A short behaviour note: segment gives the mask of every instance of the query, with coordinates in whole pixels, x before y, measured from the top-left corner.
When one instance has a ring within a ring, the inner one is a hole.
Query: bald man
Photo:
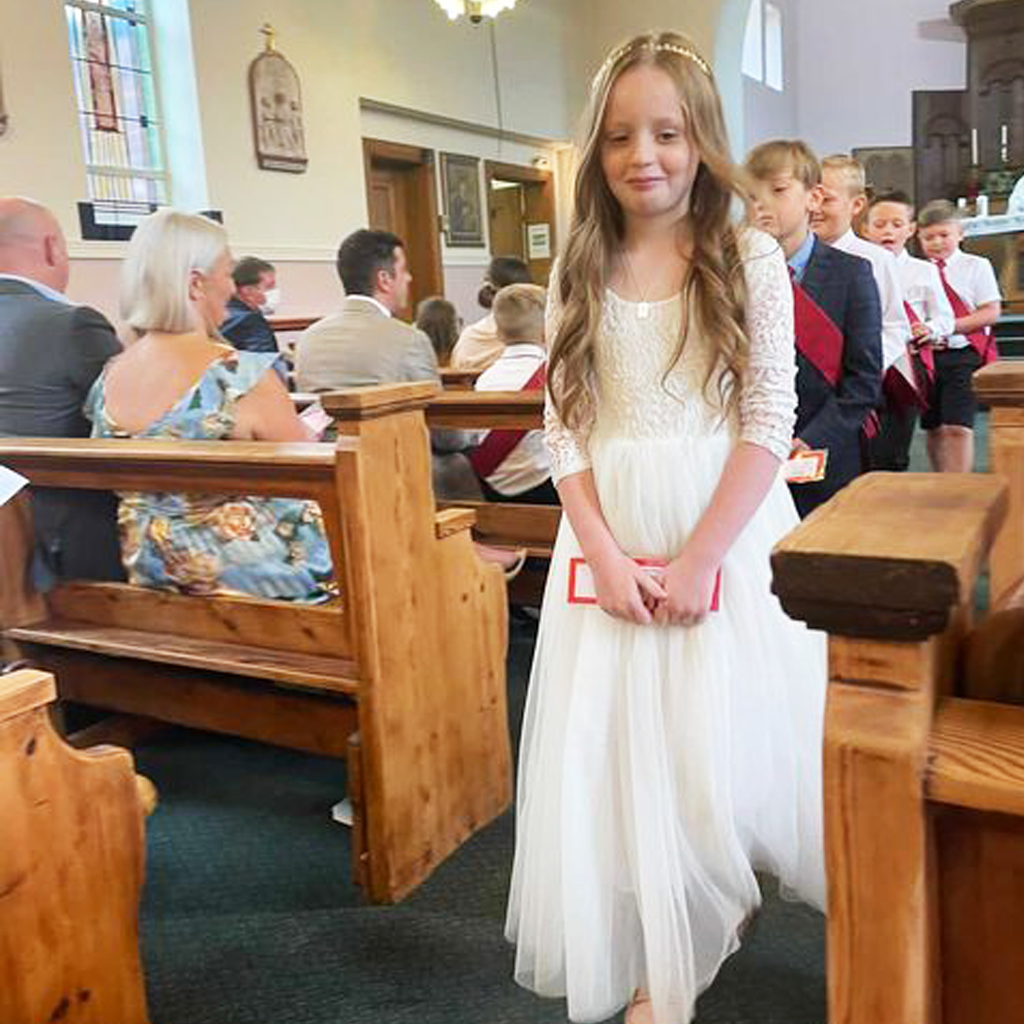
[[[107,360],[122,349],[108,320],[92,308],[73,305],[63,294],[69,275],[68,253],[63,233],[53,214],[41,205],[25,198],[0,197],[0,435],[30,437],[88,437],[91,425],[81,412],[87,393]],[[37,586],[46,587],[57,577],[124,578],[116,532],[116,502],[108,493],[50,489],[32,493],[37,545],[34,573]]]

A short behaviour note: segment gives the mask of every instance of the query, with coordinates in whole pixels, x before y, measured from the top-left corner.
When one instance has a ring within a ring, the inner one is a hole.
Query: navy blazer
[[[880,402],[882,372],[881,311],[879,295],[870,262],[862,258],[842,252],[816,239],[800,286],[841,330],[844,338],[841,377],[834,388],[808,359],[797,351],[797,387],[798,403],[795,435],[813,448],[829,449],[826,478],[818,484],[795,485],[791,490],[801,516],[822,503],[861,472],[860,432],[864,422]]]
[[[236,349],[255,352],[278,352],[278,347],[274,333],[268,322],[261,312],[253,309],[240,300],[236,295],[227,302],[226,317],[219,331]]]

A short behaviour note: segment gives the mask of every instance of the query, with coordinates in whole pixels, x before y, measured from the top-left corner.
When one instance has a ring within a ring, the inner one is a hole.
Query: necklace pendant
[[[645,301],[641,301],[637,307],[637,314],[639,319],[647,319],[649,315],[650,309],[649,303]]]

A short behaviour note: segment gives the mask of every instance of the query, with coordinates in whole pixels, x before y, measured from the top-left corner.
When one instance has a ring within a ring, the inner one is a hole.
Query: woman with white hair
[[[224,228],[204,217],[165,209],[145,219],[134,232],[122,272],[122,315],[138,339],[108,363],[85,404],[96,437],[130,437],[142,439],[310,441],[273,366],[278,354],[239,351],[221,341],[218,330],[233,289],[231,256]],[[302,601],[321,601],[331,592],[332,568],[318,505],[304,500],[158,493],[121,493],[119,520],[123,558],[131,583],[194,593],[246,594]]]

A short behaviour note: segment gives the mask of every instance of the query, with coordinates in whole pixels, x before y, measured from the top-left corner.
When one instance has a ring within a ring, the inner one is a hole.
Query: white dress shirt
[[[500,494],[514,496],[523,493],[544,483],[551,475],[550,461],[542,430],[534,429],[526,434],[485,481]],[[497,360],[477,378],[475,386],[476,391],[520,391],[547,358],[544,348],[534,343],[516,343],[507,345]],[[480,440],[487,436],[483,433]]]
[[[1002,300],[1000,289],[991,263],[984,257],[964,252],[957,248],[945,263],[944,274],[950,286],[972,312],[981,306],[991,302]],[[947,340],[949,348],[962,348],[970,344],[968,338],[961,334],[950,334]]]
[[[895,257],[904,299],[916,315],[929,329],[934,339],[946,338],[953,331],[955,318],[941,281],[937,268],[929,261],[913,257],[904,249]]]
[[[371,296],[360,294],[346,295],[347,299],[363,301],[370,303],[374,306],[384,315],[389,318],[393,315],[390,310],[377,300]]]
[[[911,335],[909,319],[903,306],[903,295],[895,259],[889,251],[856,235],[851,229],[830,245],[840,250],[866,259],[871,263],[881,303],[883,372],[906,355],[907,342]]]

